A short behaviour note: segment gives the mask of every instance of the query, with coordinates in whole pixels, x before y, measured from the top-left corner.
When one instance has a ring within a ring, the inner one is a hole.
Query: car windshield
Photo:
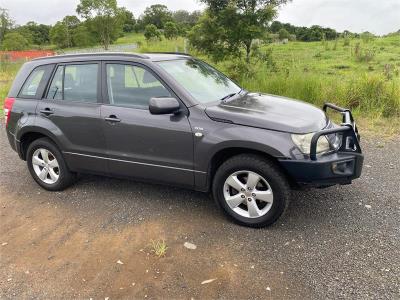
[[[198,102],[202,103],[213,102],[219,100],[226,99],[235,94],[240,92],[241,88],[221,73],[204,62],[192,59],[179,59],[175,60],[161,61],[157,63],[191,94]]]

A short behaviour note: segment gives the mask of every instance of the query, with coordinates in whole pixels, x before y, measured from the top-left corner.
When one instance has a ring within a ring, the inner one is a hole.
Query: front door
[[[142,66],[130,64],[105,63],[108,104],[104,104],[101,109],[101,115],[104,120],[103,125],[108,152],[108,159],[109,169],[111,173],[152,181],[179,184],[184,186],[193,187],[194,183],[193,166],[193,138],[191,128],[186,114],[182,113],[175,115],[153,115],[149,112],[148,104],[151,97],[174,97],[171,91],[148,69]]]
[[[40,102],[37,108],[37,122],[41,122],[43,127],[49,129],[59,142],[68,165],[73,171],[86,171],[103,173],[107,172],[107,165],[106,160],[99,158],[104,156],[106,151],[105,139],[102,130],[102,120],[100,114],[100,90],[100,63],[88,63],[82,64],[65,64],[58,65],[52,79],[46,95]]]

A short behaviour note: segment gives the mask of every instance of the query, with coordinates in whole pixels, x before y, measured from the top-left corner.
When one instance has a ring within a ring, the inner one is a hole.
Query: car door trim
[[[66,154],[82,156],[88,157],[101,159],[115,161],[129,163],[141,165],[157,167],[172,169],[184,171],[188,171],[198,173],[206,174],[207,172],[196,170],[183,168],[168,166],[155,164],[145,163],[141,162],[124,160],[112,158],[97,156],[79,153],[63,151],[64,154]]]

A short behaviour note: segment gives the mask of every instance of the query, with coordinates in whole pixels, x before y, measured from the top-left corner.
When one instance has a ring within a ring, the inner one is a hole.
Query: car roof
[[[97,59],[106,60],[110,59],[115,60],[128,60],[135,59],[155,61],[159,61],[180,59],[190,57],[192,57],[188,54],[183,53],[167,52],[138,53],[116,52],[100,52],[96,53],[81,53],[67,54],[51,56],[41,57],[33,59],[33,61],[38,62],[44,61],[47,63],[52,62],[67,61],[90,60],[99,60]]]

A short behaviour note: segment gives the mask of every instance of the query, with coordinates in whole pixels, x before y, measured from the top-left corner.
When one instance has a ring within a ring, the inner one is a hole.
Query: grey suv
[[[65,189],[74,181],[77,173],[91,173],[134,178],[152,183],[164,183],[212,193],[214,199],[230,218],[240,224],[255,227],[267,226],[275,222],[288,206],[291,188],[305,186],[324,187],[336,184],[347,184],[360,176],[363,162],[357,129],[350,111],[328,103],[324,107],[324,111],[306,103],[272,95],[248,92],[209,65],[188,55],[164,53],[138,54],[97,53],[41,58],[25,63],[15,79],[4,105],[7,135],[11,146],[27,164],[30,172],[37,183],[45,189],[53,191]],[[325,112],[328,108],[343,114],[343,123],[339,126],[330,121]]]

